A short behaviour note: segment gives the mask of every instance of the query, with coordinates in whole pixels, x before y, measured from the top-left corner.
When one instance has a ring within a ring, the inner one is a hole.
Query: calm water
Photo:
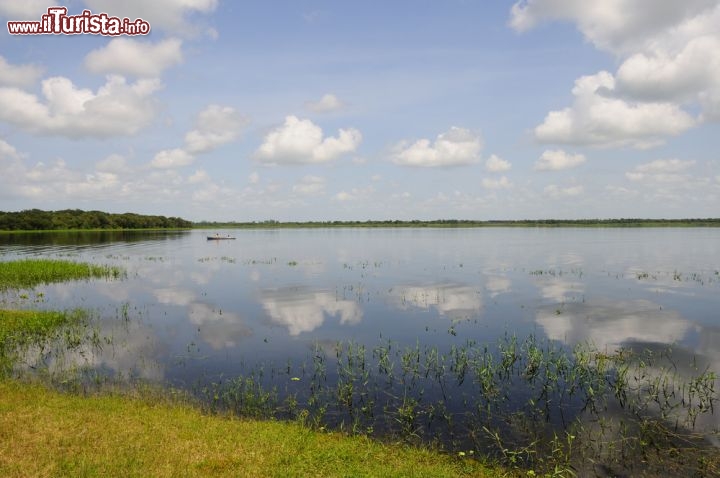
[[[101,234],[2,236],[1,260],[40,256],[122,266],[129,274],[126,280],[78,282],[38,287],[35,291],[6,293],[2,298],[6,306],[96,309],[103,335],[112,336],[112,345],[81,358],[104,373],[147,379],[189,389],[207,382],[240,375],[259,363],[280,365],[304,361],[315,344],[331,353],[336,342],[349,340],[372,347],[388,339],[402,345],[424,344],[446,350],[471,340],[480,343],[492,342],[508,334],[522,337],[532,334],[565,346],[586,342],[611,352],[620,346],[655,348],[672,343],[675,352],[720,371],[720,229],[576,229],[490,228],[486,229],[343,229],[218,231],[238,238],[231,241],[206,241],[209,231],[163,234]]]
[[[112,328],[118,311],[125,306],[134,320],[132,329],[125,332],[124,346],[96,359],[99,366],[177,384],[194,382],[201,375],[235,373],[239,362],[296,358],[304,355],[314,342],[329,343],[348,339],[374,346],[381,337],[409,344],[420,343],[446,346],[467,340],[492,341],[507,333],[523,336],[531,332],[570,345],[586,340],[608,349],[631,343],[675,344],[720,366],[720,229],[541,229],[353,229],[220,231],[237,237],[231,241],[206,241],[207,231],[149,235],[36,235],[3,237],[0,249],[3,261],[32,255],[122,266],[128,273],[127,280],[82,282],[43,286],[35,290],[44,294],[40,307],[55,308],[91,307],[100,311]],[[5,302],[24,302],[14,294],[4,296]]]

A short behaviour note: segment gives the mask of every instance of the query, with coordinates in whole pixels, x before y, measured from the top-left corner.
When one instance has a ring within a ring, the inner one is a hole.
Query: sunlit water
[[[671,344],[678,353],[720,371],[720,230],[699,228],[602,229],[588,228],[487,228],[479,229],[309,229],[219,231],[234,236],[235,240],[207,241],[208,231],[162,234],[110,234],[2,236],[1,260],[40,256],[122,266],[128,273],[126,280],[78,282],[40,286],[32,292],[11,292],[1,296],[5,305],[62,309],[82,307],[99,311],[103,333],[113,337],[113,344],[87,359],[93,367],[118,376],[136,377],[188,389],[219,379],[237,376],[259,364],[301,363],[316,345],[330,352],[336,343],[348,340],[371,347],[388,340],[403,345],[437,346],[441,351],[471,341],[489,344],[508,334],[522,338],[531,334],[567,346],[588,342],[609,353],[622,346],[655,348]]]

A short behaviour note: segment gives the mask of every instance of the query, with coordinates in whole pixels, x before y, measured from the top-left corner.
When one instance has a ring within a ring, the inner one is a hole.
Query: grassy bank
[[[35,259],[28,259],[14,261],[0,262],[0,289],[31,288],[44,283],[53,283],[76,280],[82,280],[94,278],[120,278],[123,273],[121,269],[117,267],[104,266],[61,260]]]
[[[421,476],[435,477],[468,476],[504,476],[500,470],[488,468],[476,461],[452,457],[416,448],[380,444],[363,437],[347,437],[340,434],[315,432],[295,423],[263,422],[207,416],[188,406],[115,396],[83,397],[59,394],[37,385],[22,384],[3,380],[0,384],[0,475],[9,477],[48,476]]]

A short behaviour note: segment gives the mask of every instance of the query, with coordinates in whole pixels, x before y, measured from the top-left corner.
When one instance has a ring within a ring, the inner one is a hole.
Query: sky
[[[494,219],[661,218],[720,217],[720,0],[523,0],[519,1],[411,0],[349,2],[299,0],[251,2],[220,0],[72,0],[62,3],[39,0],[0,0],[0,211],[71,208],[177,216],[192,220],[243,221]],[[10,35],[5,22],[39,19],[53,5],[67,6],[69,16],[85,11],[147,21],[151,28],[148,35]]]

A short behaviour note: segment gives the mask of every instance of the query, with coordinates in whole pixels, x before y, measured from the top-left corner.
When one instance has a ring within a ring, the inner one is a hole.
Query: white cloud
[[[43,72],[43,68],[35,65],[12,65],[6,61],[4,57],[0,55],[0,85],[20,88],[29,86],[36,82]]]
[[[362,139],[361,133],[355,129],[340,129],[337,137],[323,137],[322,129],[309,120],[302,120],[294,116],[287,116],[283,125],[275,129],[266,135],[263,143],[256,152],[256,158],[263,162],[278,164],[296,164],[319,163],[331,161],[342,155],[356,150]]]
[[[632,181],[642,181],[649,180],[657,182],[679,182],[688,179],[687,175],[683,173],[688,169],[695,165],[696,161],[692,160],[667,159],[665,160],[656,160],[636,166],[633,170],[626,173],[626,177]]]
[[[305,195],[317,195],[323,193],[325,189],[325,179],[317,176],[307,175],[302,178],[298,183],[293,186],[292,190],[297,193]]]
[[[164,169],[176,168],[189,165],[194,162],[194,156],[183,149],[179,148],[168,150],[163,150],[157,153],[150,164],[153,168]]]
[[[91,73],[116,74],[143,77],[159,77],[163,70],[181,63],[183,59],[181,48],[182,42],[177,39],[170,38],[156,43],[128,38],[113,38],[107,45],[92,51],[85,57],[85,66]]]
[[[105,12],[112,16],[125,17],[132,19],[141,18],[150,23],[152,29],[162,29],[169,30],[174,34],[197,33],[197,28],[187,21],[187,17],[193,14],[209,14],[215,10],[219,2],[218,0],[124,0],[120,2],[113,0],[84,0],[86,4],[94,12]]]
[[[424,167],[447,167],[474,164],[480,161],[480,152],[482,148],[482,142],[479,136],[466,129],[452,126],[449,131],[438,135],[434,143],[427,139],[421,139],[408,146],[407,142],[402,142],[396,146],[393,161],[397,164],[405,166]]]
[[[636,171],[646,173],[675,173],[684,171],[696,164],[695,160],[686,160],[686,161],[675,159],[670,159],[668,160],[655,160],[651,162],[639,165],[635,169]]]
[[[236,140],[245,125],[249,122],[237,113],[234,108],[212,104],[208,106],[204,110],[200,112],[196,121],[196,127],[185,135],[185,149],[192,154],[198,154],[211,151],[219,146]]]
[[[260,180],[260,175],[256,172],[252,172],[248,177],[248,182],[249,180],[250,184],[258,184]]]
[[[341,191],[335,195],[335,199],[339,201],[348,201],[356,199],[352,194],[345,191]]]
[[[569,154],[562,150],[546,150],[535,164],[534,169],[538,171],[557,171],[575,168],[586,161],[585,155],[579,154]]]
[[[154,168],[163,169],[178,168],[192,164],[195,160],[196,155],[209,152],[221,145],[236,140],[246,122],[233,108],[216,105],[210,105],[199,113],[196,122],[196,127],[185,135],[185,147],[159,151],[149,165]]]
[[[0,139],[0,160],[7,158],[12,159],[19,159],[19,155],[15,147],[11,145],[4,140]]]
[[[584,192],[584,188],[581,186],[574,186],[563,188],[556,185],[549,185],[544,188],[544,194],[550,197],[555,199],[567,197],[572,197],[580,195]]]
[[[95,137],[105,137],[134,134],[151,121],[155,114],[155,102],[151,95],[161,87],[157,80],[142,80],[129,84],[121,76],[109,76],[106,83],[95,93],[88,89],[79,89],[69,79],[62,77],[51,77],[42,82],[43,100],[37,96],[15,88],[0,88],[0,120],[37,134],[61,135],[72,138]]]
[[[629,101],[613,96],[615,92],[615,79],[610,73],[603,71],[595,75],[582,77],[576,80],[573,92],[575,99],[571,107],[548,113],[543,123],[534,129],[537,140],[546,143],[575,144],[603,146],[622,146],[627,145],[639,148],[654,146],[662,143],[665,137],[678,135],[695,125],[695,120],[677,105],[667,102],[646,103]]]
[[[343,109],[345,105],[336,95],[329,93],[324,95],[317,101],[309,101],[304,104],[311,111],[318,113],[328,113],[338,111]]]
[[[503,176],[498,179],[483,178],[482,182],[482,186],[487,189],[507,189],[512,187],[512,183],[508,179],[507,177]]]
[[[679,53],[673,54],[663,50],[637,53],[628,58],[619,68],[617,74],[617,84],[618,90],[633,97],[654,101],[670,100],[685,101],[692,99],[700,92],[716,87],[720,79],[720,55],[707,53],[720,51],[720,37],[703,36],[689,41]]]
[[[516,31],[525,31],[544,21],[559,20],[574,22],[587,39],[597,47],[620,54],[646,46],[651,38],[664,34],[673,27],[708,14],[708,10],[717,5],[717,0],[587,0],[580,2],[573,0],[523,0],[515,3],[511,10],[510,24]]]
[[[541,142],[616,146],[651,147],[660,144],[668,137],[680,134],[702,121],[720,121],[720,28],[720,2],[716,0],[689,0],[681,2],[672,0],[589,0],[581,3],[571,0],[524,0],[516,3],[511,12],[511,24],[517,31],[524,31],[543,21],[559,19],[574,22],[587,39],[598,48],[610,51],[619,57],[620,66],[615,76],[605,71],[578,79],[574,90],[575,100],[570,108],[550,112],[543,123],[535,129],[536,136]],[[686,111],[701,111],[699,118],[693,118]]]
[[[208,173],[204,170],[196,170],[192,175],[188,177],[187,182],[190,184],[205,184],[211,182],[211,179]]]
[[[96,165],[96,170],[103,172],[116,173],[128,172],[128,166],[126,160],[123,156],[117,154],[113,154],[100,161]]]
[[[0,0],[0,15],[11,21],[16,20],[34,20],[39,21],[42,14],[47,13],[47,8],[58,5],[57,0],[25,0],[21,1],[15,0]]]
[[[510,170],[512,166],[510,162],[501,158],[493,153],[486,161],[485,164],[485,169],[489,172],[502,172]]]

